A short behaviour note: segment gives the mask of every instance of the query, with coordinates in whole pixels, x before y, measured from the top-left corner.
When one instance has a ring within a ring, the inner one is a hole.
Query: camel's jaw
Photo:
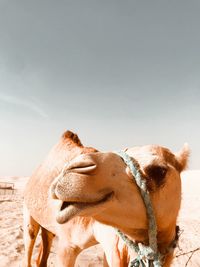
[[[59,211],[57,213],[56,219],[59,224],[62,224],[67,222],[75,216],[80,215],[83,210],[90,209],[101,205],[111,200],[113,196],[113,192],[110,192],[103,196],[101,199],[89,202],[74,202],[62,201]]]

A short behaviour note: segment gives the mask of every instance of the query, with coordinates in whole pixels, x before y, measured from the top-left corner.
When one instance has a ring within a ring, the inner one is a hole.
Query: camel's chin
[[[111,199],[113,195],[113,192],[107,193],[104,197],[97,201],[91,202],[62,202],[60,209],[57,214],[56,219],[59,224],[63,224],[67,222],[71,219],[76,216],[81,215],[82,211],[95,207],[96,207],[103,204]]]

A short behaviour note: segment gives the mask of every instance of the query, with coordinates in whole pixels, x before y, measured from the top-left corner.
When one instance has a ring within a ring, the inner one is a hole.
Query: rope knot
[[[150,260],[154,260],[157,254],[155,252],[150,246],[145,246],[144,244],[140,243],[138,243],[139,251],[139,253],[138,253],[141,259],[146,260],[144,259]]]
[[[130,263],[129,267],[141,267],[139,266],[145,267],[146,265],[149,266],[157,267],[161,267],[160,256],[160,254],[155,252],[152,248],[144,245],[145,244],[139,243],[138,244],[138,254],[137,258],[130,262]]]

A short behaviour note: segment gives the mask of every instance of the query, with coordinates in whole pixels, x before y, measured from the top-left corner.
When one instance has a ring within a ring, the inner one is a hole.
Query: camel
[[[24,231],[25,253],[24,266],[30,267],[34,243],[40,227],[42,231],[42,238],[41,249],[37,261],[37,266],[47,266],[47,260],[53,238],[56,234],[59,240],[58,245],[57,267],[74,266],[77,256],[82,250],[98,243],[102,244],[109,267],[128,266],[133,253],[117,236],[115,228],[119,229],[131,239],[144,244],[148,244],[148,222],[144,204],[137,186],[133,181],[131,172],[120,156],[112,152],[99,152],[95,149],[84,147],[76,135],[69,131],[64,133],[59,143],[53,148],[45,161],[35,172],[30,179],[25,189],[24,200]],[[156,145],[145,146],[126,149],[126,153],[137,161],[140,170],[146,180],[156,218],[158,246],[160,253],[166,254],[164,258],[163,267],[170,266],[173,256],[173,250],[166,253],[167,249],[173,242],[176,236],[176,222],[181,200],[181,187],[180,172],[186,168],[189,152],[186,145],[179,153],[174,154],[166,148]]]

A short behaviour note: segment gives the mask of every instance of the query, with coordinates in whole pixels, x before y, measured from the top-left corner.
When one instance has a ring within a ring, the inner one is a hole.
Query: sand
[[[175,258],[172,267],[182,267],[187,266],[200,267],[200,187],[200,170],[198,171],[187,171],[183,173],[182,178],[183,191],[181,208],[178,220],[178,223],[181,229],[181,233],[179,245],[175,252]],[[10,182],[14,184],[16,190],[14,192],[7,190],[7,192],[0,191],[0,267],[17,267],[21,266],[21,262],[24,254],[23,240],[22,213],[22,205],[23,201],[22,192],[28,178],[24,177],[5,177],[0,179],[0,182]],[[76,267],[98,267],[103,266],[102,263],[103,251],[99,245],[86,250],[82,252],[77,260]],[[48,262],[48,266],[55,267],[56,243],[56,239]],[[36,256],[40,236],[38,236],[34,253]]]

